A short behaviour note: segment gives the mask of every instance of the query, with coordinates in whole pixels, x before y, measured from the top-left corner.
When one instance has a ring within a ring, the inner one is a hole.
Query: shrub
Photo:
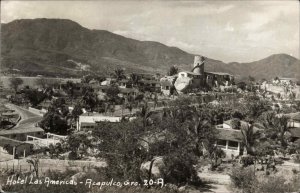
[[[258,193],[271,193],[269,192],[276,193],[291,192],[293,191],[291,186],[289,185],[291,184],[284,183],[287,181],[283,178],[285,177],[274,177],[272,176],[267,178],[258,184],[258,187],[256,191]]]
[[[255,172],[253,168],[251,167],[244,167],[246,168],[240,167],[235,167],[237,168],[233,168],[231,173],[230,175],[229,173],[232,184],[235,188],[241,189],[246,193],[253,193],[255,192],[255,188],[257,181],[256,177],[255,176]]]
[[[297,174],[298,172],[298,170],[294,168],[292,170],[293,174]]]
[[[71,151],[68,156],[69,161],[70,160],[74,160],[78,159],[78,154],[76,152],[72,151]]]

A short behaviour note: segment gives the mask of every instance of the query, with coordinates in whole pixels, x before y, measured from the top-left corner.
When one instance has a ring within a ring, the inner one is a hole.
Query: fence
[[[106,162],[102,161],[89,161],[71,160],[67,160],[47,159],[39,159],[39,163],[38,165],[39,171],[40,173],[44,173],[49,170],[64,171],[68,169],[81,171],[85,171],[86,169],[90,169],[98,167],[106,167]],[[0,171],[3,170],[10,170],[14,172],[18,171],[23,172],[29,172],[33,170],[33,169],[32,165],[27,162],[27,159],[15,159],[13,160],[0,162]]]
[[[6,161],[15,159],[14,158],[14,156],[9,154],[8,152],[1,147],[0,148],[0,163]]]

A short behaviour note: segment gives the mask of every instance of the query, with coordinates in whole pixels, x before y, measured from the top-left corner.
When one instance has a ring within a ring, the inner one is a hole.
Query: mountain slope
[[[171,64],[190,64],[193,60],[193,55],[187,53],[177,48],[168,47],[162,44],[154,42],[143,42],[127,38],[102,30],[90,30],[82,27],[78,24],[70,20],[52,19],[36,19],[34,20],[17,20],[7,24],[2,25],[2,46],[3,66],[10,68],[20,68],[23,70],[48,70],[52,67],[60,69],[65,66],[71,68],[75,65],[66,61],[70,60],[77,61],[89,65],[95,70],[112,70],[116,65],[130,69],[144,70],[144,68],[151,71],[160,67],[166,70]]]
[[[297,59],[289,55],[285,54],[275,54],[261,60],[249,63],[245,63],[239,64],[242,66],[241,70],[243,70],[239,73],[243,73],[244,76],[249,75],[255,75],[256,77],[269,79],[273,78],[277,76],[279,77],[283,77],[300,78],[300,61]]]
[[[176,65],[182,70],[190,70],[193,62],[194,55],[186,52],[175,47],[169,47],[158,42],[140,41],[128,38],[103,30],[92,30],[82,27],[77,23],[70,20],[60,19],[23,19],[21,20],[16,20],[6,24],[1,24],[1,53],[2,71],[20,70],[23,74],[30,75],[38,75],[36,74],[67,76],[79,76],[90,71],[100,74],[106,74],[112,71],[116,68],[125,68],[127,72],[158,72],[162,74],[166,73],[170,66]],[[205,69],[209,71],[227,72],[242,77],[246,77],[250,75],[260,78],[272,78],[275,76],[288,76],[295,77],[299,69],[299,60],[283,54],[271,56],[262,60],[250,63],[231,63],[227,64],[217,60],[211,59],[207,59]]]

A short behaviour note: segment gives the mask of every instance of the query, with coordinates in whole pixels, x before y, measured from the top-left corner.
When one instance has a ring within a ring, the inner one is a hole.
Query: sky
[[[227,0],[219,1],[214,0],[206,1],[171,1],[173,0],[161,1],[126,0],[120,1],[60,1],[28,1],[24,0],[14,1],[10,1],[6,0],[1,2],[1,23],[7,23],[16,19],[57,18],[70,19],[89,29],[98,29],[107,30],[120,35],[135,39],[149,41],[157,41],[170,46],[175,46],[189,53],[203,55],[207,57],[228,62],[249,62],[259,60],[273,54],[284,53],[299,58],[299,3],[297,0],[277,1],[270,0],[234,1]]]

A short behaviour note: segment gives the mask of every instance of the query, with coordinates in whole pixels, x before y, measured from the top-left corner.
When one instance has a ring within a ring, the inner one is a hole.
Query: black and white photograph
[[[1,0],[0,53],[0,193],[300,193],[300,187],[300,1],[294,0],[94,0]]]

